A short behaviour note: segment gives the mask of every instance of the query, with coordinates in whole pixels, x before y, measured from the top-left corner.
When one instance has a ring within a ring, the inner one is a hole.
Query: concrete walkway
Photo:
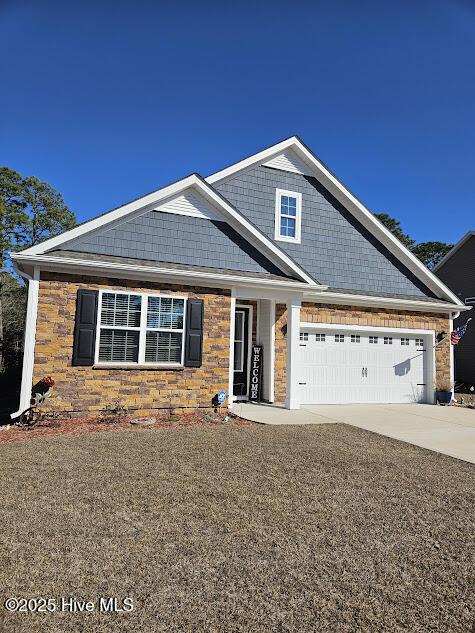
[[[296,411],[290,411],[283,408],[267,405],[257,405],[246,403],[237,403],[233,411],[239,416],[256,422],[272,425],[344,423],[384,435],[470,462],[475,464],[475,410],[453,407],[414,404],[400,405],[307,405]]]

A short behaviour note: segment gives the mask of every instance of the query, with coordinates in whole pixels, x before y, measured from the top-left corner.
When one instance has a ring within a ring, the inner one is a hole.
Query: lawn
[[[0,473],[3,496],[1,508],[0,630],[9,633],[64,633],[251,632],[393,633],[397,631],[471,633],[474,615],[473,577],[475,481],[473,465],[343,425],[303,427],[268,427],[256,426],[139,429],[126,433],[112,431],[35,439],[0,444]],[[135,608],[131,613],[6,613],[2,603],[8,597],[69,597],[97,602],[99,596],[132,597]]]

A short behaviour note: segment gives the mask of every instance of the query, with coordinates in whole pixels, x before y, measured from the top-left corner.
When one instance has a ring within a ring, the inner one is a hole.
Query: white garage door
[[[299,386],[302,404],[345,403],[410,403],[425,401],[425,358],[428,358],[427,341],[421,336],[416,336],[403,332],[399,334],[363,331],[302,329],[300,336]]]

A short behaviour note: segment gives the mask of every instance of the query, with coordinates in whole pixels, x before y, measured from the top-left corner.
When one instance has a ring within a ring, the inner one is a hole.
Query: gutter
[[[318,293],[308,292],[304,294],[304,300],[320,303],[334,303],[340,305],[346,305],[368,307],[389,308],[412,311],[452,313],[455,310],[464,311],[472,309],[462,304],[450,304],[434,303],[423,301],[385,297],[376,297],[368,295],[355,295],[343,293],[329,292],[320,292]]]
[[[302,292],[310,290],[319,291],[327,290],[328,286],[297,281],[293,282],[282,280],[268,280],[240,275],[232,275],[225,273],[179,270],[162,266],[144,266],[129,264],[79,260],[45,255],[23,255],[19,253],[11,253],[11,259],[18,264],[28,264],[38,266],[46,270],[50,270],[70,272],[76,272],[82,270],[91,274],[95,272],[102,274],[106,273],[117,276],[118,273],[141,277],[151,278],[155,280],[158,275],[172,279],[181,284],[185,278],[188,282],[206,283],[221,288],[225,287],[230,288],[241,285],[250,286],[258,288]]]

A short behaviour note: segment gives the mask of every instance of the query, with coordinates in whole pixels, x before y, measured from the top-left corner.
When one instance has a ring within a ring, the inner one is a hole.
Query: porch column
[[[275,301],[270,299],[261,299],[260,302],[258,329],[259,334],[258,343],[263,346],[263,365],[262,388],[262,394],[263,400],[272,403],[274,400],[274,374],[275,352]]]
[[[233,287],[231,291],[230,306],[230,327],[229,338],[230,342],[229,353],[229,366],[228,389],[228,409],[232,410],[234,402],[233,386],[234,378],[234,340],[236,296],[236,291]]]
[[[300,333],[300,320],[301,298],[291,298],[287,300],[287,323],[286,346],[286,398],[285,407],[288,409],[300,409],[298,377],[298,370],[297,366],[299,355]]]

